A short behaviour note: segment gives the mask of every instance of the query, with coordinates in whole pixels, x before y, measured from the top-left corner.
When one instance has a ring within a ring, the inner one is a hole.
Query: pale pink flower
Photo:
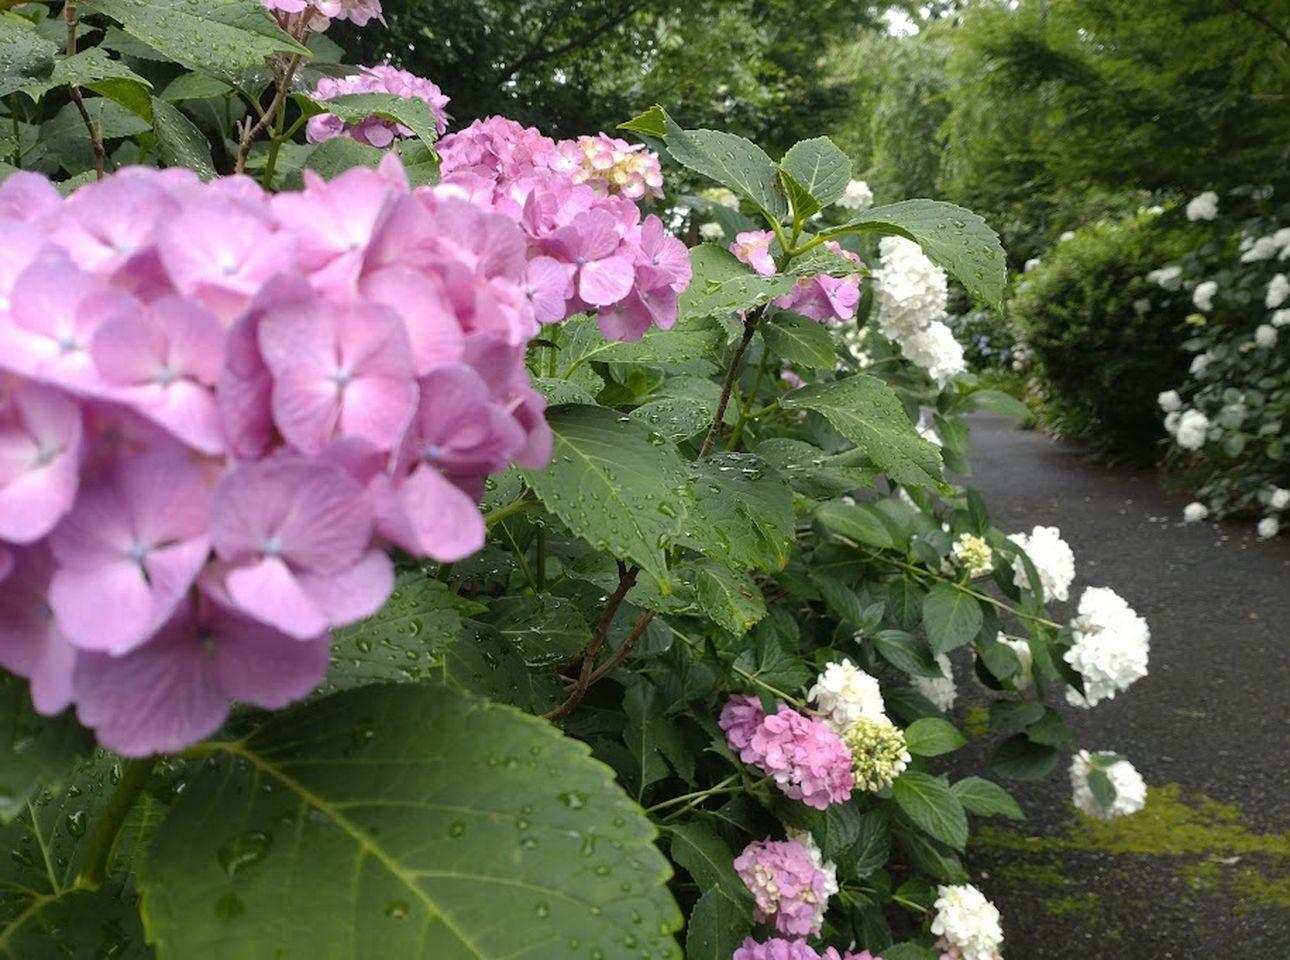
[[[56,390],[29,382],[19,384],[0,406],[0,539],[19,544],[31,543],[47,535],[72,507],[79,484],[83,434],[81,410],[76,403]]]
[[[61,713],[72,701],[72,672],[77,653],[62,634],[50,605],[50,583],[55,567],[47,548],[43,543],[9,554],[12,566],[0,592],[0,666],[29,680],[32,702],[38,712],[47,716]]]
[[[830,895],[838,889],[835,879],[817,864],[804,845],[794,840],[780,841],[765,840],[751,842],[734,861],[733,867],[754,897],[754,919],[768,924],[778,933],[794,936],[819,936]]]
[[[428,104],[439,135],[445,131],[448,119],[445,109],[450,99],[432,81],[388,65],[363,67],[359,73],[339,78],[322,77],[311,95],[314,99],[325,101],[344,95],[368,93],[390,94],[404,98],[421,100]],[[348,124],[332,114],[320,114],[309,119],[306,130],[308,142],[316,143],[344,135],[380,148],[387,147],[398,137],[411,137],[415,132],[407,126],[373,115],[356,124]]]
[[[776,264],[769,250],[775,235],[770,231],[745,231],[737,234],[735,240],[729,248],[738,260],[753,267],[756,272],[764,276],[776,274]]]
[[[823,721],[807,717],[782,704],[775,715],[762,715],[755,724],[752,698],[733,698],[723,710],[720,724],[727,733],[727,741],[744,762],[757,767],[774,779],[778,788],[790,798],[799,799],[815,809],[824,809],[831,804],[848,800],[855,781],[851,767],[852,757],[844,743]]]

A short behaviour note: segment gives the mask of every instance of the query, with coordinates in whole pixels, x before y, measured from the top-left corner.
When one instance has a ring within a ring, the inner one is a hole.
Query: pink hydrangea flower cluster
[[[742,695],[730,698],[722,711],[718,724],[726,734],[728,746],[743,760],[771,776],[784,794],[821,811],[831,804],[848,800],[855,782],[850,752],[841,739],[821,720],[808,717],[782,704],[774,715],[767,715],[756,698]]]
[[[308,28],[316,32],[324,32],[329,26],[332,19],[348,20],[358,26],[365,26],[372,18],[384,23],[381,0],[261,0],[262,4],[277,16],[282,23],[297,15],[302,15],[307,18]]]
[[[733,862],[734,868],[755,899],[754,917],[757,921],[768,923],[778,933],[795,936],[816,936],[820,933],[830,894],[836,891],[837,885],[813,858],[804,845],[796,840],[776,841],[767,840],[751,842]]]
[[[370,93],[389,94],[410,99],[421,99],[429,105],[438,132],[441,136],[447,128],[448,116],[445,111],[449,98],[431,81],[395,67],[382,65],[373,67],[364,67],[360,73],[338,78],[322,77],[311,95],[314,99],[326,101],[343,95]],[[344,135],[379,148],[387,147],[398,137],[411,137],[415,132],[406,126],[376,115],[369,116],[360,122],[347,124],[338,117],[328,114],[320,114],[309,119],[306,129],[308,142],[317,143]]]
[[[804,940],[790,940],[779,938],[772,938],[760,944],[748,937],[744,942],[733,954],[732,960],[883,960],[866,950],[857,954],[846,951],[840,952],[834,947],[827,947],[823,953],[819,953]]]
[[[542,397],[529,386],[523,353],[538,327],[524,292],[526,238],[510,219],[430,189],[410,191],[397,157],[375,170],[354,169],[327,183],[307,172],[304,191],[271,196],[244,176],[203,183],[190,170],[127,169],[63,198],[35,174],[15,173],[0,188],[0,667],[29,678],[36,709],[54,715],[71,705],[104,745],[130,756],[180,749],[219,728],[232,699],[276,709],[314,689],[328,667],[329,630],[373,614],[393,589],[390,546],[440,561],[459,560],[482,547],[485,527],[477,505],[487,475],[515,463],[540,468],[551,456]]]
[[[823,322],[829,320],[849,321],[855,317],[860,297],[861,274],[834,277],[824,274],[799,278],[792,291],[775,299],[774,305],[785,310],[790,310]],[[738,234],[729,248],[738,260],[751,266],[759,275],[770,276],[777,271],[771,247],[775,235],[770,231],[750,231]],[[826,241],[824,246],[835,253],[863,266],[859,257],[833,241]]]
[[[553,166],[561,171],[570,173],[575,182],[586,183],[602,194],[617,193],[632,199],[662,198],[662,172],[658,157],[640,144],[630,144],[624,140],[601,133],[594,136],[581,136],[574,140],[561,141],[557,146]]]
[[[601,332],[609,339],[638,340],[652,325],[666,330],[676,322],[679,294],[688,286],[692,272],[684,243],[667,235],[657,215],[642,216],[632,198],[639,176],[648,187],[656,178],[653,172],[625,174],[626,179],[590,176],[582,164],[587,155],[577,141],[556,141],[510,120],[492,116],[444,138],[438,145],[442,159],[441,186],[505,214],[524,228],[530,250],[526,292],[541,323],[554,323],[580,312],[595,312]]]

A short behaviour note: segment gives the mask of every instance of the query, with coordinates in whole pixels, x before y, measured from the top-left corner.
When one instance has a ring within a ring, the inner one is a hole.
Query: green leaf
[[[83,763],[70,775],[67,790],[44,794],[25,805],[23,815],[0,829],[0,842],[9,853],[0,862],[0,956],[8,958],[105,957],[140,960],[154,956],[147,946],[135,901],[132,872],[140,844],[159,815],[159,803],[146,793],[135,804],[108,859],[104,885],[94,892],[76,886],[76,877],[85,865],[88,844],[86,840],[121,775],[121,760],[102,752],[94,760]]]
[[[907,575],[903,575],[889,582],[887,603],[897,623],[906,630],[911,629],[918,623],[921,617],[924,593],[918,583]]]
[[[502,635],[490,624],[469,620],[463,624],[463,638],[449,649],[443,661],[445,680],[451,684],[494,701],[509,704],[531,713],[546,713],[564,699],[564,693],[555,670],[537,670],[529,668],[518,645]]]
[[[87,88],[118,102],[150,122],[152,118],[149,94],[152,84],[119,60],[111,59],[103,47],[92,47],[69,57],[61,57],[54,62],[52,70],[46,78],[26,84],[22,89],[34,102],[51,89],[68,85]]]
[[[779,184],[775,165],[762,149],[747,139],[726,132],[700,129],[684,130],[661,109],[656,114],[650,113],[652,125],[660,115],[664,126],[664,139],[668,152],[680,164],[727,187],[751,201],[768,218],[781,220],[790,212]]]
[[[844,877],[863,879],[883,867],[889,859],[891,842],[889,813],[883,809],[874,809],[859,816],[857,838],[850,847],[839,855],[838,866]]]
[[[104,14],[120,23],[126,33],[189,69],[231,79],[245,69],[262,65],[267,59],[281,53],[307,54],[307,50],[285,33],[257,0],[168,0],[164,4],[149,0],[80,0],[81,12],[96,12]]]
[[[427,185],[433,185],[439,183],[441,161],[437,152],[431,144],[418,140],[406,139],[397,143],[395,148],[403,165],[410,187],[414,188]]]
[[[791,147],[781,160],[780,167],[785,172],[822,207],[826,207],[842,196],[851,177],[852,165],[850,158],[827,137],[819,137],[798,142]]]
[[[816,510],[815,517],[826,529],[858,543],[885,549],[896,548],[891,532],[881,513],[868,503],[850,503],[840,500],[834,500],[821,504]]]
[[[953,725],[943,719],[929,717],[916,720],[904,732],[907,745],[911,754],[928,757],[941,755],[958,749],[966,744],[966,739]]]
[[[554,436],[554,451],[550,465],[541,471],[525,471],[526,478],[547,509],[595,547],[632,560],[653,577],[665,595],[672,589],[664,552],[682,528],[686,515],[686,478],[682,461],[673,445],[660,436],[662,443],[653,442],[648,429],[606,408],[582,405],[564,405],[550,408],[546,416]]]
[[[656,430],[676,443],[694,436],[708,428],[713,415],[706,404],[694,398],[669,398],[665,397],[645,403],[631,411],[630,417]]]
[[[810,409],[819,412],[845,437],[859,448],[894,482],[915,486],[939,486],[941,482],[941,463],[938,449],[919,435],[894,391],[884,382],[866,374],[858,374],[841,380],[807,385],[783,397],[780,402],[784,409]]]
[[[705,461],[689,464],[691,500],[689,524],[681,541],[707,556],[736,570],[754,569],[771,572],[784,568],[794,539],[794,510],[791,490],[780,474],[755,455],[744,453],[720,453]]]
[[[51,119],[42,124],[37,144],[28,155],[28,160],[33,163],[39,158],[50,157],[71,173],[79,173],[92,168],[94,163],[89,136],[82,117],[74,104],[68,103]],[[126,137],[131,137],[149,130],[150,124],[134,112],[106,97],[85,98],[84,104],[92,120],[98,127],[105,142]]]
[[[1016,800],[1002,787],[990,781],[977,777],[969,777],[951,784],[951,791],[969,812],[983,816],[1001,815],[1014,820],[1024,820],[1024,815]]]
[[[0,96],[5,96],[47,77],[59,48],[58,44],[42,36],[28,19],[9,13],[0,13]]]
[[[966,846],[968,826],[963,806],[950,790],[944,779],[916,770],[907,770],[892,785],[893,797],[897,805],[913,824],[933,838],[961,851]]]
[[[728,960],[739,947],[750,931],[752,922],[745,911],[718,890],[709,888],[700,897],[692,910],[687,927],[686,960]]]
[[[1089,772],[1088,780],[1091,791],[1099,804],[1104,808],[1110,808],[1114,803],[1117,793],[1114,785],[1105,771],[1095,768]]]
[[[890,664],[908,675],[938,678],[944,675],[924,643],[917,638],[905,632],[897,630],[884,630],[878,632],[872,639],[875,649]]]
[[[154,130],[157,137],[159,153],[163,165],[185,167],[194,171],[204,179],[213,178],[216,174],[207,139],[191,120],[172,104],[154,97],[152,103]]]
[[[390,598],[378,612],[358,623],[333,631],[332,664],[322,689],[326,693],[374,683],[422,680],[461,634],[462,624],[458,609],[460,601],[446,585],[419,571],[399,573]]]
[[[939,582],[933,586],[924,599],[922,615],[925,628],[934,654],[945,653],[970,642],[981,628],[983,617],[979,602],[972,596],[946,583]]]
[[[306,94],[299,93],[292,95],[306,117],[326,113],[337,117],[346,124],[358,124],[373,116],[408,127],[427,146],[433,144],[439,137],[435,116],[429,104],[422,99],[401,97],[393,94],[367,93],[344,94],[327,100],[316,99]]]
[[[227,82],[201,73],[188,72],[181,74],[168,84],[161,94],[161,99],[171,102],[220,98],[233,92],[233,88]]]
[[[820,211],[821,207],[818,201],[787,171],[780,167],[778,173],[782,188],[788,199],[795,222],[807,220]]]
[[[740,637],[767,614],[765,601],[755,582],[745,573],[737,572],[716,561],[704,559],[695,564],[697,594],[705,614],[729,633]]]
[[[1033,415],[1030,409],[1024,402],[1009,394],[999,390],[989,389],[975,391],[967,396],[968,409],[981,409],[1012,417],[1023,422],[1032,419]]]
[[[749,917],[748,890],[733,868],[734,855],[724,840],[710,828],[699,822],[670,824],[666,829],[672,859],[688,873],[700,889],[718,892],[742,907]]]
[[[1024,734],[1017,734],[999,743],[990,761],[990,768],[1003,775],[1015,779],[1027,780],[1045,778],[1058,765],[1059,753],[1054,747],[1035,743]]]
[[[768,347],[774,354],[792,363],[819,370],[833,370],[837,359],[834,336],[824,325],[813,319],[789,312],[779,311],[770,322],[763,325],[761,331]]]
[[[656,687],[646,680],[641,679],[631,685],[624,695],[623,708],[629,722],[625,736],[628,747],[639,760],[654,754],[666,759],[679,775],[689,783],[693,780],[695,764],[694,754],[687,747],[675,722],[665,713],[663,701]]]
[[[892,946],[883,948],[883,960],[936,960],[940,952],[913,941],[907,941]]]
[[[827,499],[864,487],[872,487],[878,471],[870,466],[853,466],[853,461],[862,455],[853,450],[837,456],[827,454],[819,447],[801,440],[775,437],[765,440],[756,447],[757,454],[777,468],[789,481],[794,490],[811,499]]]
[[[360,143],[348,137],[336,137],[319,144],[311,151],[304,164],[305,169],[314,170],[325,179],[329,180],[349,169],[360,166],[375,169],[384,157],[384,152],[367,144]]]
[[[618,125],[618,129],[629,131],[662,140],[666,135],[666,115],[660,106],[655,105],[645,112],[630,120]]]
[[[1006,277],[1005,256],[997,234],[975,213],[953,204],[925,199],[914,199],[869,209],[847,224],[823,231],[821,235],[828,238],[870,232],[903,236],[919,244],[924,253],[962,283],[970,293],[1001,313]]]
[[[87,754],[93,746],[92,736],[78,724],[71,710],[51,718],[38,716],[32,706],[26,681],[7,673],[0,672],[0,821],[7,821],[26,808],[27,802],[42,789],[56,789],[63,781],[76,759]]]
[[[505,638],[516,644],[529,667],[542,667],[567,662],[585,649],[592,639],[592,630],[572,600],[548,594],[539,595],[507,596],[493,600],[488,611],[487,618]]]
[[[274,716],[244,740],[204,743],[207,760],[191,776],[151,845],[140,885],[147,927],[160,956],[222,958],[354,955],[408,958],[499,958],[541,954],[544,944],[592,943],[610,960],[639,957],[641,941],[653,937],[656,956],[680,957],[670,934],[682,919],[665,886],[670,868],[653,844],[654,829],[584,746],[539,719],[444,688],[406,685],[352,690]]]
[[[567,378],[590,361],[630,363],[677,363],[703,359],[714,350],[721,336],[720,330],[713,325],[691,324],[665,331],[653,328],[637,341],[608,340],[601,334],[593,317],[584,316],[569,320],[560,327],[560,363],[564,368],[563,377]]]
[[[762,276],[740,261],[724,247],[714,244],[702,244],[690,250],[692,273],[691,284],[679,297],[679,314],[682,318],[724,315],[751,309],[791,290],[796,282],[796,277],[784,274]]]
[[[860,628],[865,622],[866,608],[853,588],[835,577],[813,571],[808,574],[811,583],[816,587],[825,603],[843,624],[854,630]]]

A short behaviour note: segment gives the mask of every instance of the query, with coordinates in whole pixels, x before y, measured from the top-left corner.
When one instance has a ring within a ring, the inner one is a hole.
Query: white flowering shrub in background
[[[1179,261],[1161,265],[1146,276],[1160,288],[1160,298],[1186,299],[1191,310],[1180,346],[1192,355],[1187,380],[1159,394],[1158,405],[1170,441],[1165,463],[1196,496],[1183,513],[1186,522],[1235,513],[1258,516],[1257,533],[1262,539],[1276,536],[1290,504],[1290,205],[1269,192],[1246,187],[1223,198],[1212,192],[1194,198],[1185,208],[1186,217],[1213,234]]]

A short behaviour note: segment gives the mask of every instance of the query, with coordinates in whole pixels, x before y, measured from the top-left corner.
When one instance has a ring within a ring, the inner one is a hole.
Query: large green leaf
[[[733,570],[713,560],[703,560],[695,564],[695,579],[698,598],[705,614],[731,634],[742,636],[767,614],[765,601],[755,582],[745,573]]]
[[[1014,820],[1024,819],[1024,815],[1016,800],[1002,787],[990,781],[977,777],[969,777],[951,784],[951,791],[969,812],[984,816],[1001,815]]]
[[[837,358],[834,335],[821,323],[813,319],[789,312],[777,312],[771,321],[761,328],[767,347],[777,355],[790,362],[815,369],[830,370],[834,368]]]
[[[193,170],[204,179],[213,178],[216,174],[207,138],[189,118],[171,103],[153,97],[152,102],[153,122],[161,161],[164,165],[183,167]]]
[[[322,690],[326,693],[374,683],[394,681],[403,682],[425,679],[461,633],[460,600],[446,585],[419,571],[405,571],[397,577],[394,590],[384,606],[369,618],[333,632],[332,663]]]
[[[83,12],[100,12],[119,22],[126,33],[187,68],[227,78],[234,77],[245,69],[262,65],[267,59],[281,53],[307,54],[307,50],[282,31],[258,0],[167,0],[163,4],[152,0],[81,0],[79,6]]]
[[[136,960],[154,956],[145,941],[135,902],[132,873],[141,837],[146,837],[159,818],[158,801],[146,794],[135,803],[106,865],[104,883],[95,891],[79,888],[75,882],[86,861],[88,836],[122,774],[121,761],[102,752],[96,759],[83,763],[71,774],[66,790],[46,793],[24,805],[22,816],[0,829],[0,843],[9,854],[0,859],[0,957],[22,960],[49,957],[106,957]]]
[[[463,624],[463,638],[452,646],[444,657],[443,670],[446,681],[452,685],[495,701],[512,705],[530,713],[545,713],[561,702],[565,695],[554,668],[538,669],[529,668],[519,645],[503,635],[490,624],[469,620]]]
[[[0,96],[5,96],[47,76],[59,49],[57,44],[41,35],[28,19],[9,13],[0,13]]]
[[[869,232],[903,236],[918,243],[929,257],[962,283],[971,294],[1001,312],[1006,276],[1005,256],[997,234],[977,214],[953,204],[925,199],[914,199],[869,209],[847,224],[825,230],[821,236],[832,237]]]
[[[981,628],[983,620],[980,604],[975,598],[949,584],[941,582],[934,585],[924,599],[922,615],[924,625],[934,653],[939,654],[944,653],[970,642]]]
[[[768,217],[781,221],[788,213],[788,206],[778,180],[775,165],[762,149],[747,139],[727,132],[701,129],[685,130],[658,107],[663,121],[664,139],[668,152],[680,164],[725,186],[745,197]]]
[[[357,93],[341,95],[328,100],[317,100],[305,94],[296,94],[295,99],[306,116],[328,113],[349,124],[358,124],[369,117],[374,116],[406,126],[426,145],[433,144],[438,137],[438,129],[433,111],[427,102],[418,98],[401,97],[393,94]]]
[[[936,717],[926,717],[915,721],[904,731],[907,747],[912,755],[929,757],[951,752],[965,745],[967,741],[958,730],[946,720]]]
[[[687,927],[686,960],[728,960],[739,947],[750,931],[752,921],[740,907],[715,889],[708,889],[702,894],[692,910]]]
[[[680,956],[671,935],[682,919],[665,886],[670,868],[653,845],[654,829],[582,743],[562,736],[547,723],[509,708],[422,684],[352,690],[273,717],[245,740],[207,743],[200,749],[209,758],[191,778],[151,845],[141,880],[141,913],[162,957],[259,958],[275,956],[405,958],[457,960],[599,956],[611,960]]]
[[[671,825],[666,828],[672,859],[686,871],[700,888],[706,890],[715,889],[731,900],[741,904],[748,903],[748,890],[733,868],[734,855],[724,840],[708,826],[696,821]]]
[[[663,700],[655,686],[642,678],[629,686],[623,698],[623,706],[628,722],[624,736],[627,746],[643,769],[654,759],[663,759],[687,781],[691,781],[694,775],[695,759],[693,753],[688,749],[674,720],[666,715]],[[640,784],[645,785],[647,781],[643,776]]]
[[[304,163],[304,168],[315,171],[325,179],[329,180],[351,168],[358,167],[376,168],[384,157],[385,152],[367,144],[358,142],[348,137],[336,137],[318,144],[309,154]],[[288,185],[293,185],[289,178]]]
[[[815,517],[825,528],[856,543],[886,549],[895,548],[897,545],[884,515],[870,503],[856,502],[849,503],[843,500],[834,500],[822,504],[816,509]]]
[[[608,340],[599,331],[594,317],[578,317],[563,324],[559,331],[561,375],[566,378],[590,361],[633,363],[677,363],[704,359],[715,349],[722,332],[714,325],[688,324],[666,331],[654,327],[637,341]]]
[[[791,490],[780,474],[755,455],[744,453],[721,453],[705,461],[688,465],[691,482],[692,499],[689,522],[682,542],[712,559],[738,570],[754,569],[772,572],[785,567],[794,537],[794,512]]]
[[[663,550],[676,538],[686,517],[687,499],[685,468],[674,446],[666,438],[611,410],[597,406],[565,405],[550,408],[546,415],[554,436],[554,451],[550,465],[541,471],[525,471],[528,481],[548,510],[593,546],[630,559],[652,576],[666,594],[672,585]]]
[[[827,137],[818,137],[795,143],[780,161],[780,168],[791,177],[794,183],[815,201],[816,209],[828,206],[842,196],[851,177],[852,165],[850,158]]]
[[[864,374],[857,374],[837,381],[807,385],[782,398],[780,402],[785,409],[811,409],[820,413],[845,437],[859,448],[894,482],[915,486],[939,486],[941,482],[941,461],[938,449],[918,434],[894,391],[880,379]]]
[[[582,651],[592,639],[592,630],[572,600],[549,594],[539,596],[523,595],[501,597],[490,603],[486,619],[506,638],[517,645],[529,666],[543,667],[566,662]]]
[[[872,466],[852,464],[860,454],[853,450],[839,456],[828,454],[819,447],[801,440],[775,437],[761,442],[756,448],[757,454],[776,467],[789,481],[794,490],[809,498],[822,500],[850,492],[860,487],[872,486],[877,472]]]
[[[70,710],[56,717],[48,718],[37,715],[32,706],[25,681],[7,673],[0,672],[0,821],[7,821],[26,808],[27,802],[42,788],[52,789],[62,783],[76,758],[86,754],[93,746],[92,738],[75,720]]]
[[[679,312],[681,317],[702,317],[731,314],[758,306],[791,290],[796,282],[795,277],[784,275],[762,276],[740,261],[724,247],[716,244],[702,244],[690,250],[692,277],[690,285],[679,297]]]
[[[674,441],[681,441],[694,436],[709,426],[713,413],[707,404],[697,399],[685,397],[662,397],[639,406],[630,412],[630,416]]]
[[[908,770],[895,780],[892,786],[893,797],[897,805],[913,824],[933,838],[959,850],[965,847],[968,835],[968,824],[963,806],[943,779],[917,770]]]

